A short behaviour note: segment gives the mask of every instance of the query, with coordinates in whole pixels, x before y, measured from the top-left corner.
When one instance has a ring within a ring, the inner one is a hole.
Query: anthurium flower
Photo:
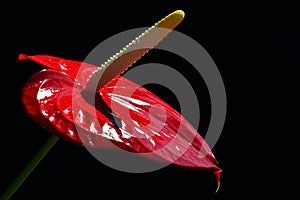
[[[150,49],[146,48],[133,55],[119,54],[105,66],[108,70],[116,66],[116,70],[110,70],[104,82],[99,83],[93,92],[88,85],[92,83],[99,72],[99,67],[91,64],[47,55],[31,55],[19,54],[19,61],[28,60],[35,62],[46,68],[33,75],[25,85],[22,91],[21,99],[25,110],[34,121],[48,131],[65,140],[80,146],[84,145],[93,148],[101,148],[105,149],[118,148],[131,152],[144,154],[149,152],[153,152],[149,157],[160,162],[168,162],[176,166],[190,169],[201,170],[215,173],[219,184],[221,172],[218,162],[206,142],[190,123],[177,111],[150,91],[123,77],[121,73]],[[154,26],[173,28],[184,18],[181,12],[177,11]],[[142,34],[141,40],[150,39],[148,34]],[[118,124],[115,119],[119,120]],[[165,36],[164,34],[159,40]]]

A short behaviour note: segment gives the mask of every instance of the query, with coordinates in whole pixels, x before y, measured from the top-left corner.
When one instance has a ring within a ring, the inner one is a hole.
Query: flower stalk
[[[6,190],[0,197],[0,200],[8,200],[17,190],[23,183],[27,178],[33,171],[37,166],[43,159],[59,139],[60,138],[54,135],[51,135],[49,139],[46,142],[35,155],[32,159],[27,165],[18,175],[15,179]]]

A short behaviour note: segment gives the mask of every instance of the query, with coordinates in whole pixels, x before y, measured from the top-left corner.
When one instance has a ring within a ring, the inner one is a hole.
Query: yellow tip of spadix
[[[184,19],[185,13],[181,10],[176,10],[168,15],[158,22],[156,23],[155,27],[159,27],[164,28],[173,29]]]

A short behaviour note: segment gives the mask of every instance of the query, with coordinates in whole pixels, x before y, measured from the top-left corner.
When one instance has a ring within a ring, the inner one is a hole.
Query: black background
[[[185,20],[175,29],[194,39],[205,48],[217,65],[223,78],[227,93],[228,107],[226,122],[221,136],[213,151],[224,171],[219,192],[215,194],[216,183],[213,174],[169,167],[156,171],[143,174],[133,174],[117,171],[102,164],[84,149],[61,140],[56,144],[11,199],[55,199],[59,198],[92,199],[101,199],[118,197],[131,199],[152,198],[171,198],[175,197],[205,199],[239,199],[267,197],[276,197],[288,199],[299,199],[299,164],[298,147],[300,143],[298,124],[299,118],[300,67],[299,62],[299,26],[300,4],[295,1],[283,1],[279,3],[264,1],[186,1],[179,3],[168,1],[107,2],[103,0],[93,4],[86,1],[64,4],[47,1],[34,4],[28,2],[16,3],[2,8],[9,13],[2,17],[2,56],[1,99],[2,127],[1,131],[0,192],[2,193],[48,138],[51,134],[32,122],[22,109],[20,102],[20,91],[30,76],[41,69],[36,65],[15,65],[18,54],[23,53],[30,55],[45,54],[81,61],[97,45],[109,37],[122,31],[139,27],[149,26],[174,10],[181,9],[186,13]],[[174,60],[154,52],[145,56],[143,62],[152,61],[178,65]],[[177,108],[176,100],[165,96],[162,88],[152,87],[153,91]],[[201,83],[201,78],[190,75],[190,80],[198,92],[202,92],[197,82]],[[204,133],[208,122],[206,114],[198,129],[200,133]],[[202,108],[209,113],[204,99]]]

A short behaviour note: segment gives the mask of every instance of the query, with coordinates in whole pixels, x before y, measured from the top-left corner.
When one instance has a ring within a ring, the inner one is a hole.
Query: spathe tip
[[[217,193],[219,191],[220,187],[220,180],[222,172],[222,170],[217,170],[219,171],[215,171],[214,173],[217,179],[217,190],[216,188],[215,193]]]

